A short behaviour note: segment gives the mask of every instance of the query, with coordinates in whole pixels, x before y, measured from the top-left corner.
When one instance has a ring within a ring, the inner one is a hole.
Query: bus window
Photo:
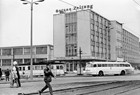
[[[36,70],[40,70],[40,66],[35,66],[34,69]]]
[[[119,67],[121,65],[118,64],[114,64],[114,67]]]
[[[37,70],[37,66],[34,66],[34,70]]]
[[[107,64],[102,64],[102,67],[107,67]]]
[[[20,72],[22,70],[20,66],[19,69]]]
[[[63,69],[63,67],[64,66],[60,65],[60,69]]]
[[[28,66],[28,70],[30,70],[30,66]]]
[[[42,71],[44,69],[42,65],[41,68]]]
[[[125,67],[130,67],[130,65],[128,64],[124,64]]]
[[[56,69],[59,69],[59,66],[56,66]]]
[[[108,67],[113,67],[113,64],[108,64]]]
[[[124,67],[124,64],[120,64],[120,67]]]
[[[25,67],[23,67],[23,71],[25,71]]]
[[[96,63],[95,65],[94,63],[93,67],[97,67]]]
[[[101,67],[101,64],[98,64],[98,67]]]

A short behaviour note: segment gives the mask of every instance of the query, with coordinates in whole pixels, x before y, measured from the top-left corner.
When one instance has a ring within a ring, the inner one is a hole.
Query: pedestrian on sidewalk
[[[9,81],[9,78],[10,72],[8,68],[5,72],[5,75],[6,81]]]
[[[11,83],[10,83],[10,87],[14,87],[14,85],[16,83],[16,87],[20,86],[18,85],[17,78],[18,78],[15,66],[13,66],[12,70],[11,70],[11,74],[10,74],[11,75]],[[14,65],[14,64],[13,64]]]
[[[15,60],[13,63],[13,67],[11,73],[11,86],[12,88],[15,82],[17,85],[17,87],[21,87],[20,78],[19,70],[17,66],[17,62]]]
[[[49,88],[50,95],[53,95],[52,87],[50,83],[52,81],[52,77],[54,77],[55,79],[55,77],[51,71],[50,67],[49,69],[49,64],[46,64],[46,68],[44,70],[44,79],[45,85],[40,91],[39,89],[39,93],[38,91],[39,95],[41,95],[42,92],[48,88]]]
[[[0,81],[2,78],[2,71],[0,67]]]

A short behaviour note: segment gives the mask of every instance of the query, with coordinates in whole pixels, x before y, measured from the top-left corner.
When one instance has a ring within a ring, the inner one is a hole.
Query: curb
[[[19,80],[22,82],[20,83],[30,82],[34,82],[43,81],[43,77],[41,77],[37,79],[35,77],[34,80],[29,80],[31,79],[27,80],[29,79],[21,80],[23,79]],[[86,77],[88,76],[82,75],[83,76],[79,75],[69,75],[71,76],[65,75],[67,76],[56,76],[56,78],[60,78],[73,77]],[[10,84],[10,81],[0,81],[0,84]]]

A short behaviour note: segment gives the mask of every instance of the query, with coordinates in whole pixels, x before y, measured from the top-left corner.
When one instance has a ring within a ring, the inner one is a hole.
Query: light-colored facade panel
[[[90,11],[86,10],[87,11],[79,11],[77,14],[77,30],[78,34],[77,32],[78,38],[77,36],[78,43],[78,47],[81,47],[82,52],[83,52],[82,56],[91,56],[91,54],[90,43],[91,45],[90,40],[91,42],[90,38],[91,40],[90,35]]]
[[[54,46],[54,57],[61,57],[59,56],[64,57],[65,57],[65,15],[63,14],[59,15],[54,15],[53,22],[53,34],[54,44],[53,42]]]

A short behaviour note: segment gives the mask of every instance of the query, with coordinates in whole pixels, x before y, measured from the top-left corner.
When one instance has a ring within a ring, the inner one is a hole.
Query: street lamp
[[[30,37],[31,35],[30,39],[31,37],[30,42],[30,53],[31,57],[30,55],[31,59],[30,64],[30,68],[31,72],[30,70],[30,77],[32,81],[33,79],[33,56],[32,51],[33,53],[33,46],[32,48],[33,44],[33,40],[31,39],[33,39],[32,34],[33,36],[33,4],[37,4],[36,5],[40,2],[43,2],[45,0],[39,0],[35,1],[31,0],[32,1],[24,0],[20,0],[23,1],[23,4],[30,4],[31,6],[31,28],[30,33],[31,31]]]

